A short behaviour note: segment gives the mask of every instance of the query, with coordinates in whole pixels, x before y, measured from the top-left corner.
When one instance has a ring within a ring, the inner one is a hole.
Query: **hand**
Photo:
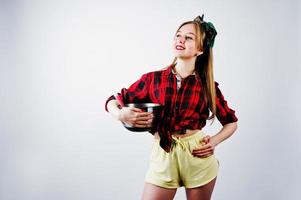
[[[151,126],[153,119],[153,114],[150,112],[144,112],[140,109],[136,108],[122,107],[124,108],[120,109],[119,116],[119,120],[133,127],[143,128],[147,127],[151,127]]]
[[[214,140],[214,138],[208,135],[204,137],[200,142],[202,146],[201,146],[197,148],[192,151],[192,155],[197,156],[195,157],[205,158],[210,156],[214,154],[214,151],[217,144]]]

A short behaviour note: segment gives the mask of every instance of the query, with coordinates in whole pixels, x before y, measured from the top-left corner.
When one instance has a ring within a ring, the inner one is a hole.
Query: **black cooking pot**
[[[161,111],[163,107],[161,104],[151,103],[129,103],[131,104],[126,104],[123,106],[127,107],[131,107],[138,108],[144,111],[145,112],[152,112],[154,117],[152,123],[151,127],[144,128],[134,127],[127,124],[123,123],[123,126],[127,129],[134,132],[140,132],[149,131],[157,125],[158,119],[159,121]]]

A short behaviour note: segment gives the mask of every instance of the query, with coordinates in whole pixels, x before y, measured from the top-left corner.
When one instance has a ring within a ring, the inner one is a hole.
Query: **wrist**
[[[121,109],[118,108],[116,111],[115,118],[120,121],[122,121],[122,114]]]
[[[108,106],[108,110],[111,115],[116,119],[121,121],[122,117],[121,110],[123,108],[120,108],[118,102],[117,104],[116,100],[111,100],[110,102],[109,100]]]
[[[221,141],[218,139],[216,135],[214,136],[212,136],[211,139],[212,144],[215,146],[219,145]]]

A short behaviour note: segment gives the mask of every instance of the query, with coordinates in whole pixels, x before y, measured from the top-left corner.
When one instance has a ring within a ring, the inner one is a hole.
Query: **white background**
[[[153,137],[147,133],[132,133],[123,128],[121,124],[104,111],[104,104],[107,97],[134,82],[144,73],[160,69],[171,63],[173,58],[171,46],[173,36],[178,26],[182,23],[204,13],[205,19],[214,22],[218,32],[214,49],[215,78],[231,107],[236,110],[240,125],[234,136],[217,147],[216,155],[222,164],[213,196],[215,200],[233,199],[238,200],[270,199],[297,200],[300,187],[301,148],[300,107],[300,60],[300,15],[301,5],[296,0],[210,1],[195,0],[185,1],[173,0],[161,1],[157,0],[147,1],[79,1],[58,0],[54,1],[14,0],[10,1],[0,0],[0,86],[0,200],[54,200],[139,199],[141,195]],[[208,134],[216,134],[222,126],[217,121],[211,126],[204,128]],[[175,199],[185,199],[185,193],[182,187],[178,192]]]

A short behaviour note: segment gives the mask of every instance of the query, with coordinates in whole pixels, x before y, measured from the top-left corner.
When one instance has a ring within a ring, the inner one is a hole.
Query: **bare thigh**
[[[212,180],[212,181],[205,185],[200,187],[194,188],[186,188],[186,192],[187,200],[210,200],[211,198],[212,193],[215,185],[216,179],[216,178]]]
[[[154,185],[149,183],[145,183],[144,188],[143,194],[142,196],[142,200],[172,200],[174,197],[176,193],[177,189],[168,189],[157,186]]]

